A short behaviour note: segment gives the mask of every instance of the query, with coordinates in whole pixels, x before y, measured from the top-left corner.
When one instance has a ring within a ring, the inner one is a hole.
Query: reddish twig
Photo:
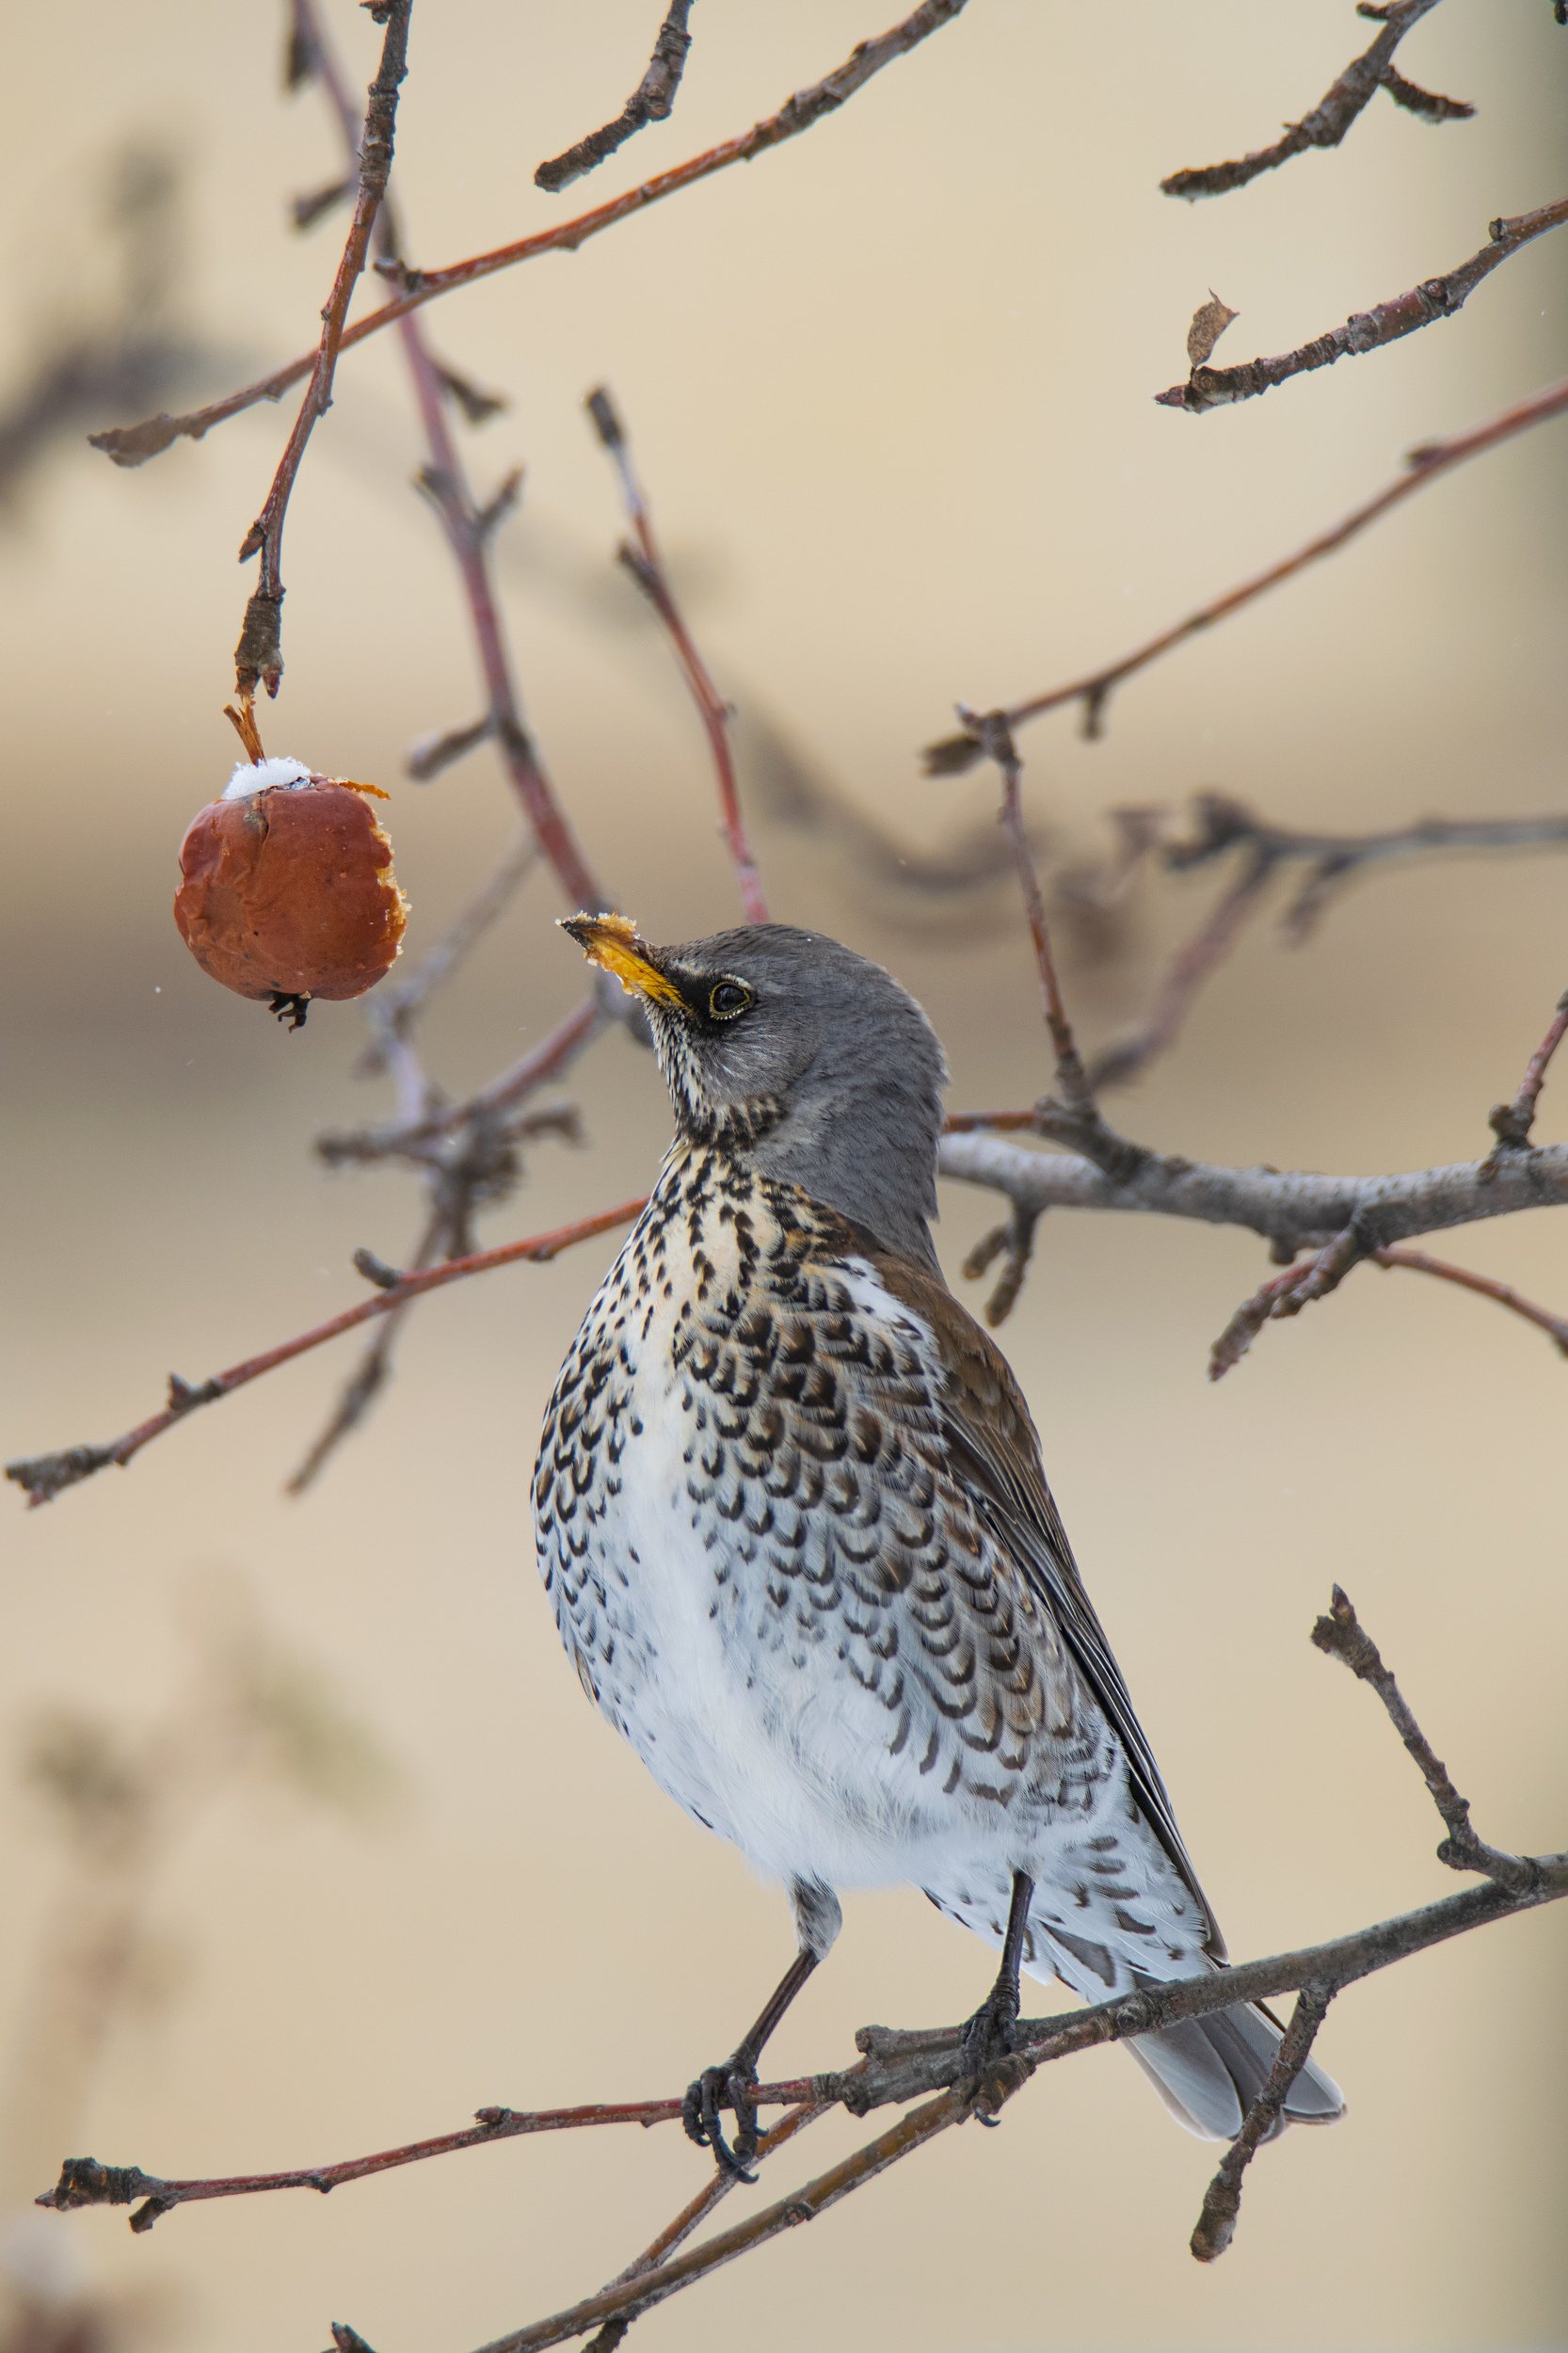
[[[1481,424],[1445,440],[1427,443],[1408,453],[1405,472],[1331,528],[1259,573],[1207,603],[1123,657],[1090,673],[1008,708],[1003,715],[1013,728],[1064,706],[1081,704],[1085,736],[1098,738],[1111,695],[1126,680],[1183,642],[1208,629],[1318,560],[1331,554],[1418,489],[1473,457],[1568,409],[1568,379],[1544,388]],[[972,736],[965,731],[930,744],[923,755],[927,773],[959,774],[984,756]]]
[[[1510,1285],[1416,1250],[1391,1247],[1379,1249],[1369,1254],[1377,1264],[1386,1267],[1401,1267],[1426,1273],[1496,1303],[1545,1333],[1563,1355],[1568,1357],[1568,1317],[1558,1315],[1530,1301]]]
[[[1278,357],[1256,359],[1231,368],[1216,368],[1206,362],[1193,367],[1187,380],[1155,396],[1159,404],[1196,413],[1258,396],[1294,377],[1383,347],[1437,321],[1455,315],[1480,283],[1502,263],[1539,236],[1568,221],[1568,198],[1512,218],[1496,217],[1490,224],[1488,243],[1463,264],[1350,318],[1344,324]]]
[[[575,1243],[607,1232],[635,1218],[644,1204],[639,1198],[547,1233],[452,1260],[421,1273],[399,1274],[365,1301],[197,1385],[171,1374],[169,1404],[107,1445],[83,1445],[6,1465],[5,1476],[26,1490],[31,1506],[48,1502],[60,1492],[110,1465],[124,1466],[147,1445],[189,1415],[350,1330],[400,1308],[412,1298],[461,1279],[516,1262],[544,1263]]]
[[[1549,1065],[1568,1031],[1568,990],[1558,1000],[1552,1023],[1532,1055],[1516,1096],[1510,1102],[1494,1106],[1488,1120],[1497,1140],[1496,1151],[1528,1148],[1537,1106]]]
[[[733,165],[745,162],[799,135],[843,104],[886,66],[906,54],[959,14],[968,0],[925,0],[886,33],[858,43],[846,60],[818,83],[793,94],[780,108],[745,131],[568,221],[436,270],[402,272],[403,291],[374,312],[346,328],[339,347],[345,350],[441,296],[555,249],[571,251],[625,218]],[[200,439],[212,428],[260,401],[275,399],[312,371],[312,357],[306,354],[227,397],[182,416],[160,415],[133,427],[114,428],[88,438],[120,465],[140,465],[182,438]]]
[[[606,2284],[613,2290],[656,2269],[691,2236],[713,2209],[738,2184],[738,2175],[715,2166],[703,2187],[656,2236],[648,2246]],[[792,2108],[770,2127],[753,2156],[754,2163],[771,2159],[799,2133],[827,2111],[824,2104],[812,2101]],[[634,2313],[621,2313],[605,2321],[585,2348],[585,2353],[615,2353],[632,2324]]]
[[[244,702],[262,684],[275,696],[281,678],[280,615],[284,590],[281,573],[282,535],[289,500],[313,426],[330,405],[337,359],[343,346],[349,301],[366,262],[370,238],[391,171],[398,92],[406,72],[411,0],[388,0],[376,12],[387,25],[379,66],[370,89],[360,150],[359,185],[353,218],[323,316],[322,333],[306,391],[264,507],[240,546],[241,562],[261,553],[260,580],[248,603],[235,658],[237,692]]]
[[[648,600],[665,631],[707,734],[715,772],[724,836],[736,875],[746,922],[765,925],[770,920],[763,889],[743,821],[730,737],[731,707],[719,694],[677,605],[653,528],[647,500],[633,467],[621,419],[607,388],[600,386],[584,401],[598,437],[616,466],[636,545],[621,544],[618,559]]]
[[[485,685],[487,705],[483,720],[462,732],[462,749],[489,739],[496,744],[518,801],[569,906],[606,904],[604,894],[538,758],[522,715],[492,576],[489,543],[510,503],[505,491],[482,509],[474,496],[446,415],[451,376],[432,359],[420,321],[403,316],[397,326],[426,441],[428,460],[420,479],[441,522],[460,579]],[[314,0],[294,0],[294,23],[330,104],[350,153],[354,153],[355,123],[344,79],[316,16]],[[376,242],[385,265],[403,267],[394,211],[383,203],[376,224]],[[427,778],[436,772],[428,758],[417,773]]]
[[[1383,13],[1383,28],[1368,48],[1345,70],[1315,107],[1298,122],[1288,125],[1282,138],[1236,161],[1178,171],[1160,182],[1162,193],[1192,200],[1234,190],[1310,148],[1330,149],[1337,146],[1381,86],[1397,103],[1435,121],[1472,117],[1473,106],[1416,88],[1393,69],[1392,56],[1406,33],[1437,4],[1437,0],[1398,0]]]
[[[670,0],[648,65],[637,88],[617,118],[578,141],[562,153],[539,165],[534,173],[535,184],[552,194],[593,169],[650,121],[666,120],[672,111],[691,44],[687,26],[692,0]]]
[[[959,716],[976,745],[998,768],[1002,789],[999,821],[1009,840],[1020,886],[1056,1066],[1056,1082],[1064,1107],[1076,1112],[1093,1112],[1093,1095],[1064,1007],[1054,963],[1042,891],[1023,821],[1020,799],[1021,767],[1005,712],[976,713],[960,705]]]

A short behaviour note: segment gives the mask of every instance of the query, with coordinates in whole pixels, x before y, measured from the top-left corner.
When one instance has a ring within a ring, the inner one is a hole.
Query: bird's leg
[[[767,2041],[815,1967],[821,1955],[804,1945],[754,2024],[727,2062],[705,2070],[687,2089],[682,2105],[682,2121],[688,2137],[698,2145],[711,2148],[720,2169],[748,2184],[757,2178],[747,2170],[747,2161],[756,2154],[760,2135],[753,2095],[758,2082],[757,2062]],[[737,2119],[733,2148],[724,2135],[719,2111],[728,2105]]]
[[[1011,2056],[1020,2004],[1019,1978],[1034,1882],[1027,1873],[1016,1871],[1014,1877],[1010,1908],[998,1975],[989,1995],[964,2028],[961,2049],[964,2079],[973,2083],[977,2093],[1001,2059]],[[997,2120],[977,2109],[983,2122],[994,2123]]]

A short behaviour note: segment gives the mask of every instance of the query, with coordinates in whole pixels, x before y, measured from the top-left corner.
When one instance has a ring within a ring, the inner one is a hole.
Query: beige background
[[[1156,408],[1211,284],[1242,312],[1222,359],[1287,347],[1480,243],[1491,216],[1560,192],[1568,54],[1547,7],[1455,1],[1409,41],[1417,79],[1476,99],[1471,124],[1432,130],[1380,101],[1334,154],[1193,209],[1158,194],[1160,173],[1264,142],[1368,37],[1339,0],[1110,11],[986,0],[798,144],[426,314],[442,352],[514,397],[472,451],[483,473],[528,468],[504,560],[528,705],[563,792],[622,896],[657,937],[733,920],[692,713],[607,559],[620,525],[577,403],[613,382],[719,679],[737,696],[754,778],[769,725],[868,812],[921,844],[985,818],[990,785],[921,780],[912,753],[951,710],[1047,686],[1271,559],[1384,481],[1412,441],[1467,424],[1565,368],[1564,253],[1550,240],[1513,260],[1455,322],[1262,401],[1195,422]],[[0,1685],[13,1753],[40,1706],[147,1723],[189,1670],[189,1623],[205,1588],[232,1577],[332,1680],[399,1768],[400,1799],[377,1829],[235,1790],[198,1813],[149,1897],[184,1967],[155,2013],[125,2015],[82,2111],[21,2127],[5,2145],[0,2203],[23,2209],[64,2144],[175,2173],[318,2161],[456,2123],[481,2103],[622,2097],[675,2089],[748,2018],[788,1947],[780,1899],[680,1820],[581,1701],[532,1571],[524,1485],[549,1379],[607,1253],[514,1271],[430,1303],[411,1326],[395,1391],[309,1501],[280,1497],[347,1363],[309,1359],[40,1513],[7,1516]],[[1245,1956],[1351,1927],[1450,1886],[1432,1819],[1371,1700],[1304,1633],[1341,1577],[1402,1673],[1491,1836],[1525,1848],[1568,1839],[1562,1433],[1565,1377],[1545,1340],[1478,1303],[1402,1275],[1358,1277],[1207,1385],[1205,1345],[1265,1269],[1245,1237],[1153,1224],[1051,1220],[1007,1343],[1034,1403],[1062,1503],[1235,1950]],[[136,474],[61,436],[1,542],[8,1453],[107,1435],[154,1406],[171,1364],[189,1378],[356,1296],[355,1244],[397,1258],[417,1210],[399,1178],[324,1176],[313,1134],[379,1110],[352,1010],[320,1009],[300,1039],[221,995],[185,957],[167,917],[176,842],[232,756],[219,707],[246,584],[232,560],[287,428],[268,408]],[[1562,1917],[1502,1927],[1350,1995],[1324,2052],[1352,2113],[1332,2135],[1296,2134],[1259,2162],[1234,2252],[1202,2271],[1185,2252],[1209,2153],[1171,2128],[1120,2054],[1052,2070],[993,2135],[959,2134],[807,2233],[641,2324],[649,2346],[1534,2347],[1568,2340]],[[1562,807],[1564,444],[1560,424],[1434,488],[1354,549],[1128,688],[1086,746],[1065,717],[1026,737],[1032,809],[1083,854],[1102,810],[1216,786],[1298,824]],[[1124,1114],[1159,1144],[1226,1160],[1374,1169],[1465,1157],[1565,982],[1562,862],[1437,865],[1372,880],[1296,955],[1260,926]],[[670,2137],[512,2144],[349,2189],[179,2214],[134,2241],[118,2217],[43,2217],[27,2260],[76,2262],[156,2343],[253,2353],[322,2343],[350,2318],[380,2353],[455,2353],[608,2277],[701,2180],[704,2160]],[[10,371],[103,299],[96,248],[107,159],[128,138],[162,143],[188,175],[177,309],[220,389],[308,340],[342,225],[293,239],[284,197],[336,168],[316,99],[277,91],[270,11],[169,0],[33,12],[0,88]],[[699,8],[676,120],[552,200],[532,165],[603,118],[640,71],[652,0],[417,12],[398,179],[418,261],[446,260],[560,216],[729,133],[840,57],[880,13],[842,0]],[[395,782],[408,741],[473,707],[472,658],[430,518],[403,487],[418,454],[390,338],[350,357],[289,522],[288,679],[267,737],[328,768]],[[764,812],[759,848],[780,913],[883,954],[922,997],[949,1044],[957,1104],[1028,1100],[1046,1069],[1022,936],[1004,892],[936,907],[869,889]],[[838,2062],[865,2019],[951,2018],[987,1977],[980,1953],[908,1892],[856,1897],[832,1964],[778,2037],[780,2068]],[[620,1197],[645,1180],[666,1126],[649,1064],[612,1037],[572,1080],[591,1157],[544,1145],[489,1241]],[[518,1052],[575,1000],[540,881],[430,1026],[434,1064],[456,1087]],[[486,756],[393,805],[399,868],[426,943],[509,835],[503,785]],[[0,1791],[0,2031],[35,2033],[45,1910],[66,1866],[34,1803]],[[1121,953],[1075,962],[1073,1001],[1092,1040],[1134,1012],[1211,884],[1158,884]],[[1452,1246],[1559,1306],[1568,1304],[1568,1230],[1538,1219]],[[953,1193],[942,1241],[951,1268],[990,1215]],[[346,5],[332,19],[363,80],[374,35]]]

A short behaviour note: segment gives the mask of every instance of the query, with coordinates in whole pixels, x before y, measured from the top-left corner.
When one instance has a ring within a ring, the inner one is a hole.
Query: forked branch
[[[1407,32],[1437,5],[1437,0],[1398,0],[1384,8],[1364,8],[1359,13],[1382,17],[1382,29],[1368,48],[1351,63],[1314,107],[1270,146],[1231,162],[1177,171],[1160,183],[1165,194],[1193,200],[1234,190],[1309,149],[1336,148],[1381,87],[1400,105],[1432,122],[1469,118],[1474,106],[1418,88],[1398,72],[1393,64],[1394,54]]]

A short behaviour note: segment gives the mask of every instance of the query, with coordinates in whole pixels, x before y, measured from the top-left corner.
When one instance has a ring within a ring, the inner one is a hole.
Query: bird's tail
[[[1201,2138],[1226,2141],[1236,2137],[1247,2109],[1266,2084],[1282,2037],[1282,2026],[1261,2004],[1242,2005],[1182,2022],[1153,2034],[1129,2040],[1125,2046],[1146,2073],[1170,2111],[1183,2126]],[[1337,2085],[1309,2057],[1291,2084],[1281,2115],[1265,2137],[1273,2137],[1288,2122],[1331,2123],[1344,2113],[1345,2103]]]

